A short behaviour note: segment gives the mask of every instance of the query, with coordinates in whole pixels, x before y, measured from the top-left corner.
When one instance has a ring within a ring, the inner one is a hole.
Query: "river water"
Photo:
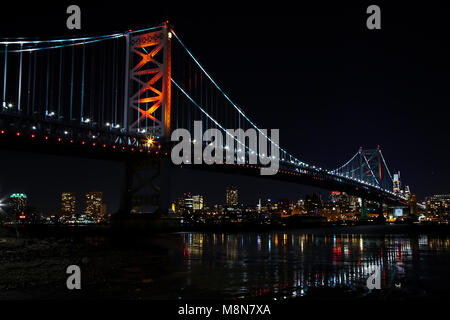
[[[264,232],[232,233],[214,233],[200,232],[179,234],[183,243],[182,249],[172,253],[174,264],[180,277],[175,281],[164,282],[164,291],[169,292],[171,297],[176,299],[209,298],[228,299],[259,298],[275,300],[305,297],[322,297],[339,298],[370,297],[376,294],[388,297],[405,298],[421,298],[450,297],[450,235],[446,233],[423,232],[419,229],[412,233],[408,229],[395,226],[389,227],[362,226],[358,227]],[[380,276],[380,290],[367,288],[367,279],[377,271]]]

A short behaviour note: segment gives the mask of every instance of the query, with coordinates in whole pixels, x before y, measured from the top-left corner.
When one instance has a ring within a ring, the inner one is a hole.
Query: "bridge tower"
[[[126,34],[125,80],[123,114],[125,125],[125,130],[146,135],[149,140],[158,142],[161,153],[165,151],[170,140],[171,126],[171,41],[172,35],[169,23],[165,22],[159,29],[148,32],[136,34],[131,31]],[[123,162],[123,175],[120,206],[118,214],[118,218],[128,217],[132,211],[132,207],[144,205],[154,208],[152,215],[157,216],[168,212],[169,204],[169,161],[167,157],[160,159],[135,159],[131,157]]]
[[[385,178],[390,174],[385,165],[379,144],[376,149],[368,149],[364,150],[361,146],[358,152],[358,167],[359,169],[356,176],[360,180],[374,184],[386,189],[391,189],[390,183],[392,180]],[[377,220],[381,222],[384,220],[383,207],[383,199],[379,199],[377,209],[378,216]],[[365,221],[368,219],[367,214],[367,205],[363,198],[361,209],[361,215],[360,220]]]

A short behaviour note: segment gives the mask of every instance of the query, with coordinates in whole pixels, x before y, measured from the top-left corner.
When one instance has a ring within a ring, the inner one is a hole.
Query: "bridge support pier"
[[[111,217],[111,224],[114,229],[125,229],[130,230],[140,229],[144,230],[153,229],[162,229],[161,216],[167,214],[169,209],[169,158],[163,158],[159,159],[128,159],[123,162],[123,170],[121,196],[119,209],[117,213]]]
[[[386,222],[386,218],[384,216],[383,206],[383,202],[381,200],[378,204],[377,213],[378,213],[378,217],[376,219],[377,222],[380,223],[384,223]]]
[[[363,198],[361,201],[361,212],[360,219],[358,220],[363,221],[367,221],[367,205],[365,200]]]

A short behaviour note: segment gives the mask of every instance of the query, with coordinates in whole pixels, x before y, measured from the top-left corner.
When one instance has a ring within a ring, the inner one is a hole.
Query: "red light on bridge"
[[[94,143],[92,143],[93,146],[97,146],[96,145],[95,141]]]
[[[75,142],[71,139],[70,142],[71,143]]]
[[[22,134],[19,132],[17,132],[16,135],[19,136]]]
[[[48,140],[48,136],[45,136],[45,140]]]
[[[5,130],[1,130],[1,134],[5,134]]]
[[[31,138],[35,138],[35,134],[31,134]]]
[[[114,145],[111,147],[114,149],[116,149],[116,146]]]
[[[85,141],[82,141],[82,145],[86,144],[85,143]]]
[[[106,144],[103,144],[104,149],[106,146]]]
[[[63,140],[60,138],[57,139],[59,143],[60,142]]]

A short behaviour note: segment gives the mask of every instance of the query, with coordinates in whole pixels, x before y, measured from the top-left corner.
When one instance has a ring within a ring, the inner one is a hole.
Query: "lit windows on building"
[[[74,215],[75,215],[76,209],[76,194],[73,192],[63,192],[61,196],[61,215],[64,217],[70,217]]]
[[[398,173],[394,174],[393,177],[393,190],[395,193],[399,193],[401,190],[400,173],[399,171]]]
[[[235,187],[228,187],[226,191],[226,204],[229,206],[237,206],[238,204],[238,189]]]
[[[431,216],[447,216],[448,218],[450,211],[450,194],[444,194],[440,195],[435,195],[427,197],[426,196],[425,202],[426,204],[427,214]]]
[[[14,193],[10,195],[9,204],[12,211],[15,215],[19,215],[19,214],[23,213],[28,203],[28,198],[26,194],[22,193]]]
[[[204,199],[202,195],[194,195],[196,196],[192,196],[193,208],[194,212],[195,211],[203,210],[204,206]]]
[[[93,218],[97,218],[101,217],[102,211],[102,192],[90,192],[86,193],[86,206],[85,213],[87,217]]]

